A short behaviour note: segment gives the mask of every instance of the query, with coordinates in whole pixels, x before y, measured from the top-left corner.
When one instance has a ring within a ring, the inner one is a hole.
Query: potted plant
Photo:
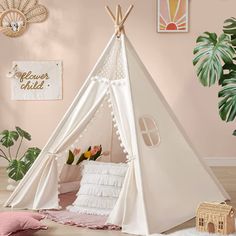
[[[20,155],[20,151],[24,140],[30,141],[31,140],[31,136],[30,134],[19,127],[15,127],[15,130],[9,131],[10,130],[5,130],[0,133],[0,145],[1,143],[0,152],[0,157],[4,159],[8,162],[7,173],[8,173],[9,181],[8,179],[9,184],[7,187],[8,190],[12,190],[15,188],[17,181],[21,180],[26,173],[29,169],[39,154],[41,150],[39,148],[35,147],[31,147],[26,150],[22,155]],[[12,147],[15,146],[16,150],[13,154]]]
[[[217,83],[220,88],[218,95],[220,99],[218,106],[219,108],[219,113],[222,120],[228,122],[235,120],[236,114],[236,50],[236,18],[232,17],[224,21],[223,33],[219,36],[215,33],[206,32],[202,35],[197,38],[197,44],[193,51],[194,55],[193,64],[197,69],[197,75],[202,85],[209,87]],[[233,133],[236,137],[236,129]]]

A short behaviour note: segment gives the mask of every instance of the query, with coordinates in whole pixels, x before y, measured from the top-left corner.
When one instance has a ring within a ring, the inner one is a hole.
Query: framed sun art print
[[[157,31],[160,32],[188,32],[188,1],[190,0],[157,0]]]

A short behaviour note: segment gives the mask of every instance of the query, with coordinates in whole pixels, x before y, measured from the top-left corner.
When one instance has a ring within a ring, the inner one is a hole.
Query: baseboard
[[[211,167],[218,166],[236,166],[236,157],[205,157],[204,159],[206,162],[208,166],[213,166]]]

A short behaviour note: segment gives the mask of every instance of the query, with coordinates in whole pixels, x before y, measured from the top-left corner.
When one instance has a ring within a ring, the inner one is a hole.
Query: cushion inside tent
[[[77,197],[73,204],[67,207],[68,211],[83,213],[99,215],[104,215],[108,216],[114,207],[117,200],[118,199],[127,169],[127,164],[123,163],[108,163],[93,161],[83,161],[82,164],[82,177],[79,190],[77,194]]]

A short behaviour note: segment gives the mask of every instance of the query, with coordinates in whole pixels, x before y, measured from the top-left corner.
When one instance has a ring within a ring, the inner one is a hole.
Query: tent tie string
[[[127,158],[126,163],[129,163],[135,160],[136,158],[137,157],[128,155]]]
[[[58,158],[59,157],[62,155],[61,153],[47,152],[49,155],[54,156],[57,161]]]

